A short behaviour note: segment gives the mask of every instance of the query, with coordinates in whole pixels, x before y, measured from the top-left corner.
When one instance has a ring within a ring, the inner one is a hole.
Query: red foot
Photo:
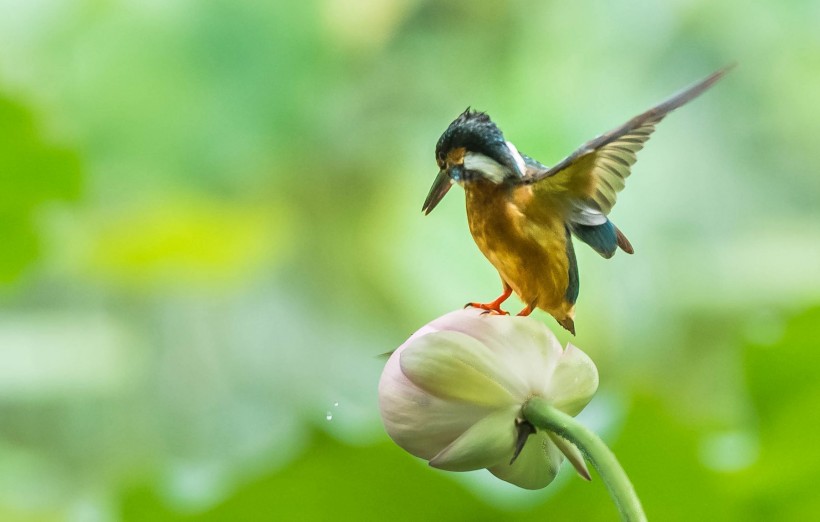
[[[500,306],[511,295],[512,291],[511,287],[505,284],[504,287],[504,293],[495,300],[489,303],[484,303],[470,302],[465,305],[465,308],[468,307],[478,308],[483,310],[487,313],[495,315],[509,315],[509,312],[504,311]]]

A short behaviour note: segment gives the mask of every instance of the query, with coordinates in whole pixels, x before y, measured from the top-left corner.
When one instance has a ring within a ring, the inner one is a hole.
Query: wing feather
[[[543,197],[568,196],[570,200],[571,221],[587,225],[603,224],[615,204],[619,192],[624,189],[626,179],[631,173],[631,167],[637,160],[637,154],[648,140],[659,122],[673,110],[692,100],[710,87],[729,71],[733,66],[729,66],[716,72],[700,82],[647,111],[633,118],[624,124],[586,143],[552,168],[548,168],[528,158],[526,173],[521,183],[532,184],[536,195]]]

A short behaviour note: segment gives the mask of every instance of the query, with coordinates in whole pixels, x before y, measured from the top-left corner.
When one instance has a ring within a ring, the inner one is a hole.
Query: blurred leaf
[[[110,512],[122,485],[129,484],[124,511],[129,519],[375,518],[609,520],[617,516],[602,483],[570,478],[555,487],[501,512],[497,493],[473,495],[437,471],[428,470],[387,442],[364,449],[376,411],[370,381],[379,372],[361,358],[392,349],[421,323],[468,300],[497,296],[498,275],[476,248],[465,223],[462,194],[449,196],[433,216],[422,217],[418,208],[436,171],[431,151],[446,124],[468,105],[489,111],[520,150],[548,163],[717,67],[736,60],[741,65],[708,95],[667,119],[644,151],[614,218],[639,251],[607,262],[579,247],[582,284],[577,343],[595,356],[613,391],[633,406],[613,443],[653,519],[816,520],[817,456],[808,424],[820,401],[816,385],[818,313],[798,311],[820,299],[817,188],[818,57],[817,2],[512,2],[393,0],[121,2],[0,2],[0,86],[15,99],[0,97],[0,285],[27,277],[25,288],[2,302],[8,332],[0,344],[0,364],[12,377],[43,375],[27,392],[0,396],[0,483],[20,488],[0,487],[0,519]],[[124,330],[141,364],[123,358],[115,367],[87,362],[116,345],[100,323],[73,319],[98,316]],[[353,447],[315,435],[304,456],[285,443],[326,413],[335,412],[333,432]],[[781,304],[795,309],[795,319],[776,323],[766,342],[742,340],[759,326],[758,309]],[[100,401],[44,378],[61,369],[78,384],[109,383],[116,393]],[[27,462],[5,458],[20,451],[44,466],[21,481]],[[82,157],[53,143],[52,136],[68,135]],[[206,516],[184,510],[216,505]],[[218,287],[219,299],[200,289]]]
[[[174,513],[148,485],[131,489],[125,496],[122,505],[123,520],[192,520],[211,521],[244,520],[387,520],[393,521],[444,520],[496,520],[500,512],[475,501],[466,491],[439,472],[422,465],[390,442],[362,448],[345,446],[316,433],[308,452],[287,467],[246,484],[229,499],[204,513],[196,514]]]
[[[40,252],[38,232],[34,225],[36,211],[43,202],[54,199],[73,200],[79,197],[81,182],[81,173],[77,156],[70,151],[53,146],[41,135],[32,115],[26,107],[0,94],[0,236],[2,243],[0,250],[0,284],[14,282],[29,264],[36,260]]]
[[[634,398],[627,421],[617,440],[612,445],[613,450],[629,475],[638,492],[650,520],[678,521],[705,520],[731,520],[731,510],[722,499],[721,476],[707,469],[699,458],[702,433],[691,427],[686,418],[682,419],[656,398],[644,396]]]
[[[4,243],[0,250],[0,285],[14,282],[30,263],[37,259],[40,251],[36,232],[28,216],[9,212],[0,212],[0,237]]]
[[[820,381],[817,376],[820,365],[820,342],[817,334],[820,323],[820,307],[813,307],[795,316],[788,322],[782,339],[773,343],[766,339],[751,339],[747,351],[746,365],[750,391],[759,415],[760,456],[755,465],[741,475],[745,482],[737,489],[743,506],[742,516],[749,520],[813,520],[820,517],[820,498],[817,494],[817,486],[820,482],[820,447],[817,443],[817,408],[820,403]]]
[[[85,246],[85,250],[78,253],[78,272],[116,284],[132,288],[158,289],[192,285],[210,287],[233,285],[253,278],[255,273],[279,259],[287,250],[292,233],[289,220],[282,207],[271,206],[267,208],[185,196],[172,199],[163,198],[91,215],[88,220],[79,220],[73,230],[66,230],[67,238]]]

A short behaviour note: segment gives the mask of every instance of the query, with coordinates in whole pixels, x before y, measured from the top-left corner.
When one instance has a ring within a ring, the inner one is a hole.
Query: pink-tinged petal
[[[514,449],[516,434],[515,420],[518,408],[513,406],[492,413],[472,426],[451,444],[444,449],[430,461],[430,465],[437,468],[452,471],[470,471],[493,466],[509,459],[510,452]]]
[[[590,402],[598,387],[598,372],[592,360],[583,352],[572,344],[568,344],[560,358],[543,396],[547,400],[551,402],[553,406],[570,415],[575,416]]]
[[[482,310],[470,308],[456,310],[448,313],[433,320],[423,327],[420,331],[427,329],[432,331],[451,330],[461,331],[458,326],[462,322],[484,318],[486,314]]]
[[[387,433],[398,445],[413,455],[428,460],[450,444],[471,426],[489,414],[492,410],[484,407],[468,404],[450,402],[433,396],[410,382],[401,371],[399,360],[401,347],[389,359],[382,374],[379,384],[379,403],[382,419]]]
[[[598,386],[597,370],[588,356],[570,344],[563,351],[553,333],[542,323],[530,318],[485,316],[479,310],[459,310],[436,319],[415,333],[393,353],[384,370],[379,386],[380,409],[386,430],[396,443],[412,454],[430,461],[431,466],[454,471],[465,471],[486,467],[499,478],[527,489],[542,489],[553,480],[565,455],[585,479],[590,477],[583,457],[576,447],[561,437],[541,431],[530,436],[515,463],[510,464],[517,434],[515,418],[520,407],[530,396],[541,396],[554,406],[570,415],[576,415],[591,399]]]
[[[544,488],[551,483],[557,474],[563,459],[563,455],[544,431],[540,431],[530,436],[520,454],[513,464],[508,464],[513,452],[509,452],[506,461],[498,465],[488,468],[491,473],[501,479],[523,488],[532,490]]]
[[[581,452],[574,444],[554,433],[548,433],[549,437],[582,477],[586,480],[592,480],[584,458]]]
[[[541,392],[544,388],[544,384],[552,373],[562,352],[561,346],[554,334],[542,323],[532,318],[484,315],[475,308],[449,314],[434,322],[436,326],[451,331],[457,331],[473,337],[498,355],[498,371],[517,376],[515,380],[517,387],[511,391],[519,400],[523,401],[532,394]]]
[[[547,383],[554,371],[563,351],[560,343],[553,333],[542,323],[530,317],[512,317],[511,330],[507,344],[516,349],[516,354],[509,357],[511,363],[515,364],[514,371],[524,379],[527,384],[527,398],[534,394],[538,394],[545,390]]]
[[[416,339],[401,352],[399,359],[402,372],[413,384],[439,398],[463,403],[489,407],[502,407],[520,403],[520,400],[513,391],[520,389],[521,385],[517,375],[504,371],[504,366],[498,356],[485,345],[468,335],[451,331],[439,331],[422,336]]]

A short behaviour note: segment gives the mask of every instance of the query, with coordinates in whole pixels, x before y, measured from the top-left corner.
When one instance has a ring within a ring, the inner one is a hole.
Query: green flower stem
[[[612,452],[597,435],[573,418],[553,407],[540,397],[533,397],[524,404],[522,411],[524,418],[536,427],[551,431],[575,444],[595,468],[604,481],[621,514],[622,520],[629,522],[635,522],[647,520],[633,486]]]

